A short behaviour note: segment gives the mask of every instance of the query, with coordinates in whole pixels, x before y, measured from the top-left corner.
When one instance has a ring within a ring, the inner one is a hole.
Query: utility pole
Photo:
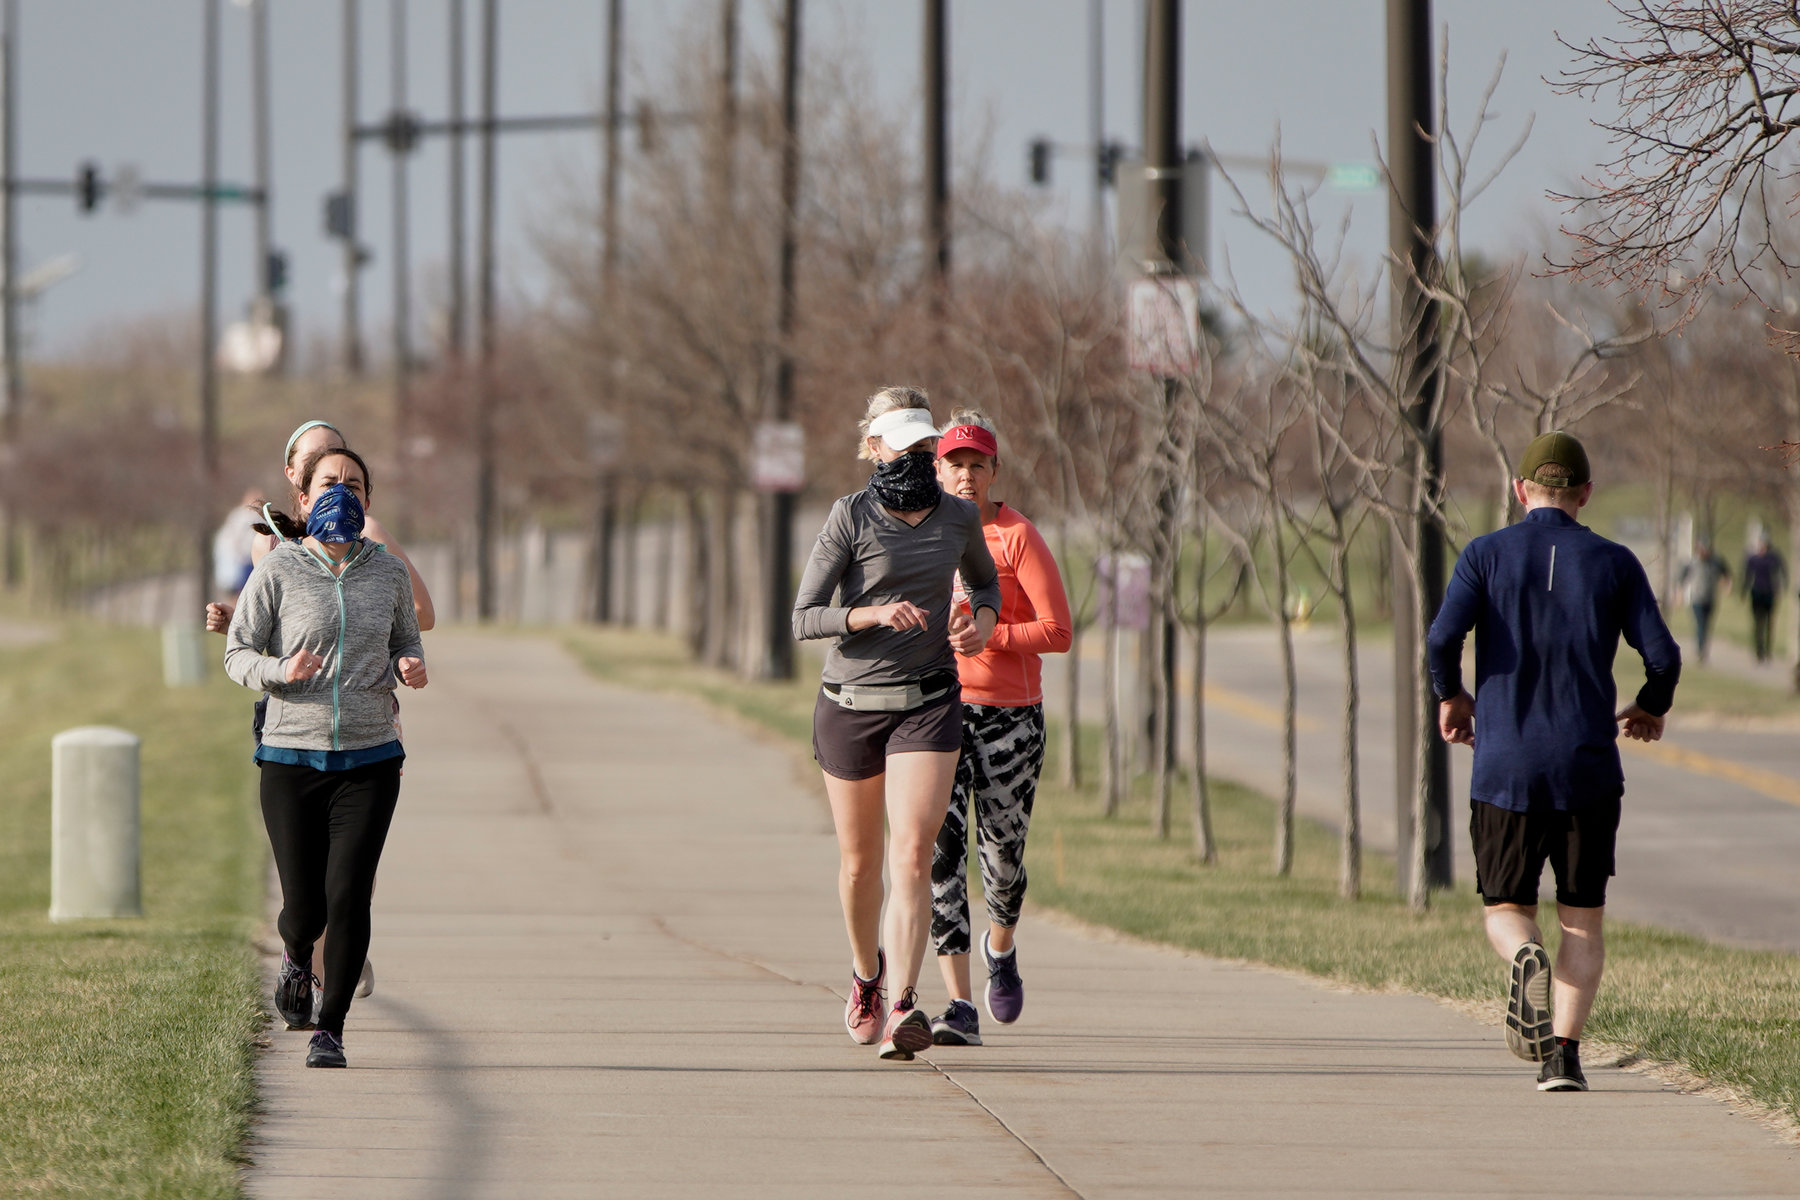
[[[792,421],[795,364],[792,344],[797,318],[795,287],[797,251],[797,213],[800,166],[799,126],[801,29],[801,0],[785,0],[782,33],[782,100],[781,217],[777,335],[778,357],[776,380],[766,416],[771,425]],[[766,646],[764,673],[768,679],[793,679],[795,668],[791,615],[793,602],[792,579],[794,493],[783,489],[768,492],[765,526],[765,592]]]
[[[15,202],[10,182],[16,178],[16,130],[18,11],[17,0],[4,0],[4,28],[0,45],[0,181],[0,258],[0,401],[0,469],[10,474],[18,467],[18,443],[23,399],[21,355],[17,323],[17,252]],[[1,570],[7,590],[17,589],[22,579],[22,559],[17,510],[9,499],[4,514],[3,544],[0,549]]]
[[[1090,0],[1090,131],[1094,155],[1092,183],[1091,224],[1097,252],[1104,252],[1106,228],[1104,198],[1108,175],[1108,151],[1105,138],[1104,97],[1105,58],[1104,53],[1104,0]]]
[[[353,376],[363,371],[364,359],[360,328],[359,276],[362,264],[362,252],[358,237],[358,145],[355,133],[358,121],[359,46],[358,11],[359,0],[343,0],[342,105],[343,109],[342,194],[347,210],[347,232],[342,238],[342,265],[343,279],[342,316],[345,368]]]
[[[392,153],[393,364],[395,450],[397,461],[406,462],[410,432],[411,314],[409,222],[409,156],[413,148],[407,137],[407,59],[406,0],[390,0],[390,59],[391,117],[396,131],[390,146]]]
[[[271,101],[270,96],[268,0],[251,0],[251,67],[254,185],[263,198],[255,205],[254,216],[257,291],[256,302],[258,320],[276,322],[274,294],[271,194]]]
[[[925,0],[924,49],[924,133],[926,232],[928,245],[931,249],[938,321],[943,321],[949,280],[951,237],[949,220],[948,71],[948,0]]]
[[[1443,492],[1442,444],[1437,408],[1443,380],[1438,339],[1438,308],[1425,289],[1437,276],[1432,42],[1430,0],[1386,0],[1389,170],[1389,223],[1393,327],[1401,365],[1409,373],[1400,384],[1411,400],[1406,416],[1415,440],[1416,483],[1410,481],[1408,540],[1417,556],[1416,579],[1423,605],[1416,603],[1411,585],[1396,572],[1394,591],[1397,817],[1400,887],[1417,908],[1425,905],[1429,888],[1448,888],[1452,881],[1447,747],[1438,735],[1418,650],[1444,595],[1445,545],[1439,516]]]
[[[219,43],[220,0],[203,0],[203,72],[201,240],[200,447],[202,510],[207,519],[201,522],[198,542],[201,603],[209,599],[213,589],[213,568],[211,521],[218,491],[218,407],[216,363],[217,289],[217,235]]]
[[[1180,124],[1181,90],[1181,0],[1147,0],[1144,121],[1147,224],[1154,232],[1155,274],[1179,275],[1188,257],[1184,247],[1182,180],[1184,173]],[[1165,437],[1159,447],[1160,488],[1157,503],[1157,533],[1154,541],[1151,589],[1154,600],[1151,631],[1156,694],[1153,756],[1159,780],[1166,781],[1174,760],[1175,726],[1173,710],[1175,693],[1176,627],[1172,603],[1178,499],[1178,486],[1171,457],[1173,449]],[[1163,378],[1163,430],[1168,430],[1179,381],[1172,376]]]
[[[494,558],[496,467],[493,440],[494,423],[492,409],[497,393],[495,373],[495,251],[497,139],[496,135],[498,22],[497,0],[482,0],[483,37],[481,94],[482,114],[479,197],[480,217],[477,276],[477,296],[479,331],[479,359],[475,422],[478,455],[476,508],[477,610],[480,621],[492,621],[496,615],[495,563]]]
[[[464,137],[459,133],[449,139],[448,151],[449,163],[448,216],[449,232],[448,265],[450,291],[447,342],[452,362],[460,362],[464,351],[466,332],[465,192]],[[449,62],[448,67],[449,113],[451,121],[460,128],[464,120],[464,72],[466,60],[464,41],[464,0],[449,0],[448,19]]]
[[[604,309],[610,315],[616,311],[617,228],[619,115],[621,110],[623,19],[621,0],[607,0],[605,70],[605,106],[601,121],[602,149],[602,284]],[[613,567],[617,526],[617,491],[614,473],[617,423],[607,419],[607,411],[617,402],[608,375],[600,401],[603,411],[594,415],[600,435],[594,439],[593,454],[596,476],[596,500],[591,613],[593,621],[604,623],[613,620]]]

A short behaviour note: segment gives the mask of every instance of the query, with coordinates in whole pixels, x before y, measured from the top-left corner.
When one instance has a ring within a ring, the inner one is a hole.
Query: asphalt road
[[[1609,910],[1618,917],[1687,931],[1731,943],[1800,952],[1800,727],[1683,717],[1679,690],[1666,737],[1651,747],[1624,742],[1627,795],[1619,845],[1618,874],[1609,892]],[[1278,643],[1271,629],[1235,627],[1214,632],[1208,642],[1209,770],[1273,794],[1281,787],[1280,723],[1281,677]],[[1298,633],[1299,731],[1297,807],[1301,813],[1342,828],[1341,740],[1344,711],[1341,654],[1336,629],[1317,627]],[[1366,845],[1391,852],[1395,836],[1391,643],[1379,640],[1361,647],[1361,796]],[[1466,833],[1469,750],[1452,748],[1452,828],[1459,888],[1474,886]],[[1099,717],[1099,638],[1088,638],[1082,665],[1084,720]],[[1045,671],[1047,700],[1054,712],[1064,692],[1062,671],[1051,664]],[[1715,664],[1753,674],[1740,650],[1716,648]],[[1183,697],[1190,651],[1183,647]],[[1130,644],[1123,658],[1136,661]]]

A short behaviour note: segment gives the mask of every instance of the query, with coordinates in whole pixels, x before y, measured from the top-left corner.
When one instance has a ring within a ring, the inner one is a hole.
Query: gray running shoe
[[[321,1030],[316,1032],[310,1041],[305,1066],[309,1068],[346,1068],[347,1064],[342,1041],[340,1037],[328,1031]]]
[[[1551,1092],[1572,1091],[1588,1091],[1588,1085],[1579,1063],[1578,1052],[1561,1045],[1553,1047],[1540,1072],[1537,1085],[1539,1091]]]
[[[366,957],[353,995],[357,998],[365,998],[373,993],[375,978],[371,963]]]
[[[985,996],[988,1011],[995,1021],[1005,1024],[1015,1022],[1023,1011],[1024,991],[1017,963],[1017,948],[1003,956],[994,955],[989,946],[987,933],[982,936],[983,955],[989,975]]]
[[[967,1001],[956,999],[951,1001],[943,1015],[931,1021],[932,1044],[954,1046],[958,1045],[977,1046],[983,1044],[979,1029],[979,1015],[974,1005]]]
[[[1548,1058],[1554,1043],[1551,1006],[1551,963],[1543,946],[1535,941],[1525,943],[1516,953],[1511,968],[1508,1004],[1505,1022],[1505,1036],[1508,1047],[1517,1057],[1534,1062],[1543,1062]]]
[[[284,950],[283,959],[274,991],[274,1006],[290,1030],[301,1030],[314,1028],[314,999],[320,984],[312,972],[310,960],[304,963],[297,963]]]

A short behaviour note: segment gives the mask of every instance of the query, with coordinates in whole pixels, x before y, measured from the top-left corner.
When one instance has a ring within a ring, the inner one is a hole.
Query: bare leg
[[[891,893],[885,920],[885,940],[892,970],[890,995],[897,998],[908,988],[916,986],[930,933],[932,892],[931,872],[934,849],[949,803],[958,752],[915,751],[892,754],[887,759],[888,869]]]
[[[872,979],[879,968],[879,929],[883,895],[882,864],[885,776],[851,782],[825,774],[825,782],[840,849],[839,890],[856,973],[864,979]]]
[[[973,1003],[971,977],[970,958],[969,954],[946,954],[938,956],[938,963],[949,995],[951,999]]]
[[[1605,954],[1602,926],[1604,907],[1581,908],[1558,905],[1558,914],[1562,937],[1552,976],[1554,992],[1554,1031],[1556,1036],[1579,1041],[1595,998],[1603,970]]]
[[[1004,954],[1013,948],[1015,939],[1015,928],[1001,925],[990,921],[990,926],[988,942],[990,949],[998,954]]]
[[[1510,963],[1520,947],[1529,941],[1543,941],[1537,921],[1537,906],[1523,906],[1503,903],[1485,907],[1484,916],[1485,931],[1492,946],[1502,959]]]

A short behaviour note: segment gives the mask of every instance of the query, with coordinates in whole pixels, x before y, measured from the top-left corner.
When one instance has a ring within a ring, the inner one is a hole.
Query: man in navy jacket
[[[1594,489],[1585,450],[1573,436],[1555,430],[1534,439],[1521,459],[1514,493],[1527,512],[1521,523],[1472,540],[1461,555],[1429,635],[1429,664],[1444,739],[1474,748],[1470,829],[1488,939],[1511,967],[1506,1038],[1515,1055],[1541,1063],[1540,1091],[1586,1090],[1578,1043],[1605,965],[1601,920],[1610,876],[1624,784],[1616,737],[1659,740],[1680,671],[1680,652],[1663,621],[1642,566],[1629,550],[1592,532],[1575,519]],[[1553,869],[1562,940],[1554,970],[1541,943],[1537,914],[1538,887],[1546,860]],[[1621,635],[1643,660],[1647,680],[1632,703],[1619,712],[1612,667]],[[1471,628],[1476,638],[1476,691],[1472,697],[1463,685],[1461,651]]]

